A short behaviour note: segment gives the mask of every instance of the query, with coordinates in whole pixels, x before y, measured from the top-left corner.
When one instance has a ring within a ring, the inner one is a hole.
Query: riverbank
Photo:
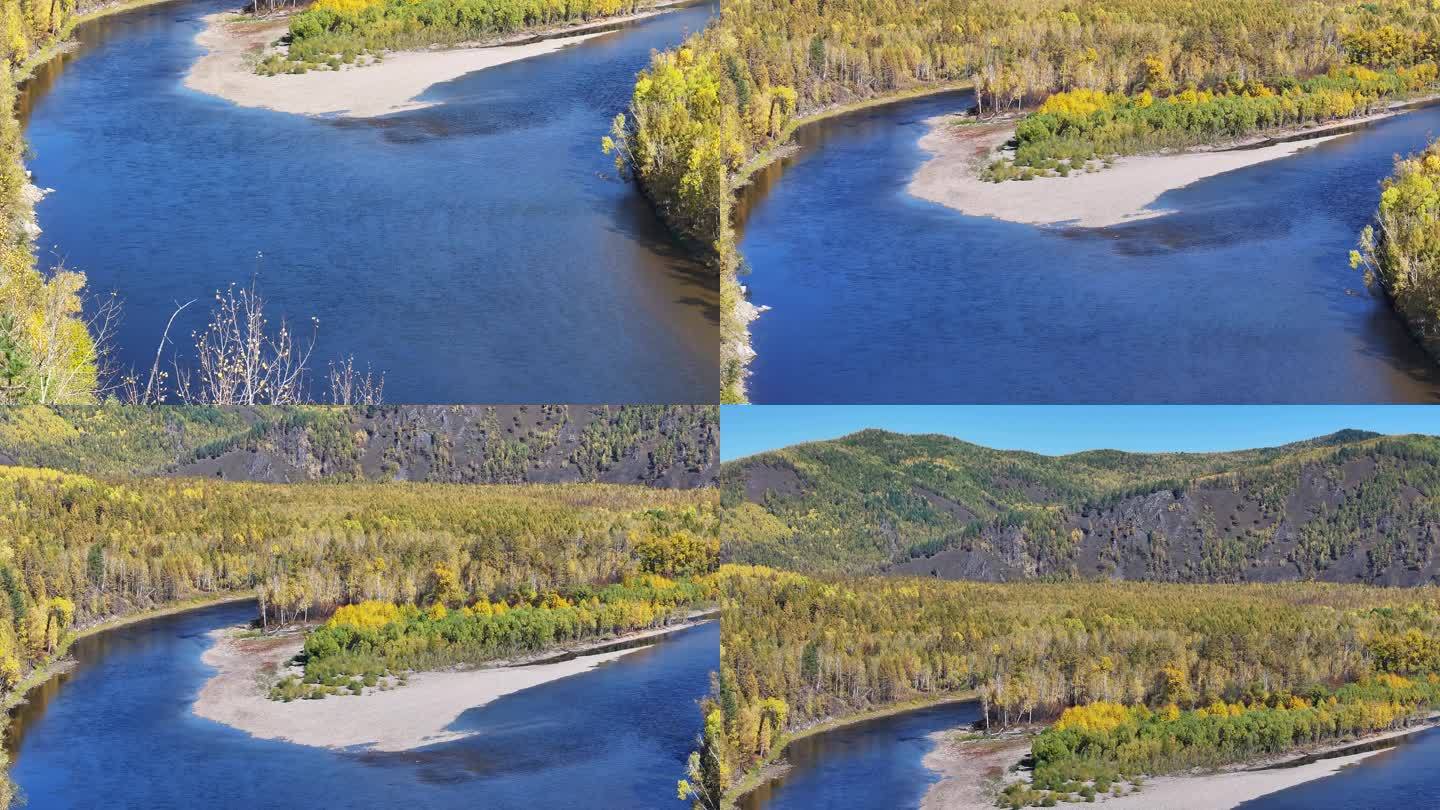
[[[1122,157],[1105,169],[1063,177],[1040,177],[1027,181],[992,182],[981,179],[978,171],[994,159],[996,149],[1013,138],[1017,119],[994,122],[957,124],[956,116],[938,116],[927,120],[929,130],[918,145],[932,156],[913,176],[907,191],[914,196],[949,207],[965,215],[987,217],[1033,225],[1102,228],[1174,213],[1153,205],[1164,194],[1206,178],[1285,157],[1439,99],[1435,96],[1394,104],[1376,115],[1258,136],[1205,149],[1173,153]]]
[[[1195,810],[1197,796],[1205,796],[1205,808],[1226,808],[1328,776],[1387,749],[1383,744],[1440,727],[1440,713],[1416,726],[1228,767],[1214,772],[1150,777],[1121,797],[1100,793],[1096,803],[1119,810]],[[922,810],[977,810],[994,807],[997,795],[1017,777],[1015,767],[1029,755],[1031,735],[1028,731],[987,739],[957,739],[957,729],[931,734],[936,746],[924,759],[924,766],[940,775],[922,801]]]
[[[738,255],[733,258],[733,267],[722,270],[722,346],[722,403],[741,404],[748,402],[745,381],[749,373],[748,369],[756,354],[751,343],[750,324],[771,308],[750,302],[747,288],[738,281],[738,270],[741,260]],[[739,197],[754,175],[776,162],[797,152],[799,148],[793,141],[794,134],[804,126],[837,116],[929,96],[969,89],[973,85],[969,82],[925,86],[879,97],[824,107],[789,121],[768,147],[760,151],[728,179],[730,193]]]
[[[475,732],[451,728],[462,713],[524,689],[585,672],[648,646],[642,645],[589,654],[585,651],[654,639],[699,625],[703,621],[689,622],[545,652],[542,663],[500,662],[488,668],[415,673],[401,686],[385,690],[367,690],[365,694],[285,703],[268,698],[269,683],[299,669],[288,666],[303,644],[303,629],[246,638],[233,627],[212,632],[213,643],[201,660],[217,670],[202,688],[192,709],[196,715],[240,729],[258,738],[282,740],[301,745],[337,749],[357,748],[378,751],[399,751],[464,738]]]
[[[254,592],[197,597],[176,602],[162,607],[115,616],[74,629],[57,647],[47,663],[35,669],[20,682],[0,703],[0,709],[9,710],[24,702],[29,691],[73,667],[74,662],[67,658],[69,649],[77,640],[109,630],[161,617],[227,604],[231,604],[255,599]]]
[[[741,798],[770,780],[784,774],[789,768],[783,762],[783,754],[788,745],[799,740],[848,726],[912,711],[944,705],[974,701],[979,697],[974,691],[933,698],[914,700],[896,704],[882,708],[817,723],[787,735],[774,746],[764,760],[753,767],[734,783],[722,802],[723,807],[734,807]]]
[[[431,86],[480,70],[544,54],[608,33],[614,28],[678,8],[692,0],[657,4],[646,11],[539,32],[529,32],[497,41],[385,54],[383,59],[361,66],[347,66],[338,71],[320,70],[300,74],[258,75],[255,67],[273,43],[285,34],[289,23],[285,17],[253,19],[232,11],[205,16],[205,28],[196,37],[196,43],[207,52],[193,64],[184,81],[188,88],[227,100],[243,107],[261,108],[302,115],[366,118],[428,107],[437,102],[418,100]]]
[[[927,791],[922,801],[921,810],[983,810],[996,807],[996,798],[1007,782],[1006,775],[1012,767],[1029,753],[1030,737],[1029,733],[1005,733],[992,738],[962,738],[964,733],[957,730],[945,730],[929,735],[934,747],[922,760],[924,767],[938,774],[940,778]]]
[[[797,131],[807,125],[839,116],[942,94],[972,89],[974,83],[966,81],[923,86],[867,99],[822,107],[790,120],[767,148],[758,153],[736,172],[730,181],[732,190],[738,190],[746,186],[752,176],[777,161],[796,153],[798,147],[792,140]]]
[[[111,0],[96,5],[77,15],[70,23],[71,27],[97,19],[140,8],[165,3],[178,2],[178,0]]]

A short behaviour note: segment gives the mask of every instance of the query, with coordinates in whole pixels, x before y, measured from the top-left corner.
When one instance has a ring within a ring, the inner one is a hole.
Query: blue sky
[[[990,447],[1060,454],[1100,448],[1139,451],[1215,451],[1278,445],[1350,428],[1386,433],[1440,433],[1440,406],[819,406],[772,406],[742,405],[721,407],[721,454],[723,461],[801,442],[835,438],[870,426],[905,433],[940,433]]]

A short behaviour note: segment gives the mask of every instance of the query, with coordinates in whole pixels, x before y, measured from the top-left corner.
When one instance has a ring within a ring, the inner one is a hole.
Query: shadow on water
[[[239,107],[183,87],[183,78],[200,52],[194,41],[205,15],[234,5],[226,0],[198,0],[138,9],[79,26],[77,49],[40,68],[21,96],[36,183],[57,189],[38,205],[41,254],[88,273],[93,292],[119,292],[126,311],[116,339],[120,366],[145,366],[176,300],[201,299],[255,271],[272,307],[272,320],[319,318],[318,364],[348,354],[387,372],[387,397],[406,402],[521,401],[714,402],[718,384],[718,289],[713,272],[676,242],[633,186],[618,179],[598,143],[629,99],[635,73],[659,50],[700,29],[719,7],[713,0],[680,8],[541,55],[436,83],[419,98],[434,105],[369,119],[313,118]],[[205,312],[194,306],[171,331],[182,336],[203,326]]]
[[[752,301],[773,308],[752,326],[756,356],[750,389],[755,402],[1294,402],[1440,402],[1440,372],[1381,298],[1367,292],[1347,257],[1378,201],[1378,182],[1390,171],[1392,155],[1417,150],[1440,125],[1440,107],[1424,108],[1363,128],[1295,155],[1206,179],[1162,195],[1152,207],[1168,214],[1108,228],[1038,227],[968,216],[909,195],[907,184],[928,156],[917,144],[930,118],[970,108],[970,94],[956,93],[895,103],[819,121],[797,131],[798,150],[757,173],[741,200],[738,215]]]
[[[1238,806],[1245,810],[1365,810],[1402,807],[1433,807],[1436,795],[1440,795],[1440,770],[1433,766],[1440,755],[1440,731],[1433,728],[1411,736],[1347,749],[1344,755],[1376,750],[1380,752],[1342,768],[1332,775],[1252,800]]]
[[[979,717],[978,702],[968,701],[929,707],[854,723],[790,742],[782,759],[790,767],[742,797],[738,803],[740,810],[798,810],[821,807],[884,808],[895,810],[918,807],[929,785],[936,781],[937,775],[924,767],[922,760],[933,748],[932,733],[970,727]]]
[[[244,623],[254,616],[253,603],[212,607],[122,627],[83,640],[73,649],[78,663],[72,671],[43,685],[16,713],[11,730],[12,776],[33,807],[102,808],[244,808],[285,806],[354,807],[526,808],[571,806],[578,785],[594,795],[586,805],[609,809],[655,806],[670,800],[699,727],[698,700],[707,692],[709,673],[718,666],[718,622],[711,622],[675,634],[588,671],[517,692],[461,714],[451,728],[475,733],[456,741],[400,753],[339,752],[253,738],[239,730],[194,716],[191,706],[200,688],[214,672],[199,661],[215,629]]]

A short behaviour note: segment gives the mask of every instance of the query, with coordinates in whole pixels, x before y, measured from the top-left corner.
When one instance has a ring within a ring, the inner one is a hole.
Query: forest
[[[859,573],[889,572],[984,580],[1115,578],[1191,582],[1228,582],[1306,579],[1400,585],[1440,582],[1440,437],[1386,436],[1351,430],[1279,447],[1221,453],[1139,454],[1100,450],[1055,457],[985,448],[945,436],[910,436],[869,429],[840,439],[793,446],[721,465],[724,560],[781,567],[804,572]]]
[[[1304,81],[1355,65],[1393,74],[1440,59],[1440,13],[1426,0],[1360,4],[1343,0],[1221,0],[1203,5],[1180,1],[954,0],[904,0],[879,5],[851,0],[739,0],[725,3],[720,19],[676,50],[656,56],[651,68],[638,77],[629,113],[617,122],[610,140],[672,228],[711,250],[722,284],[723,385],[727,401],[742,401],[749,357],[748,326],[756,312],[743,303],[744,258],[735,254],[728,223],[731,200],[755,166],[769,160],[802,120],[817,113],[918,91],[970,86],[983,113],[1022,109],[1061,91],[1085,90],[1155,99],[1203,92],[1237,97],[1228,105],[1244,108],[1230,123],[1245,122],[1277,102],[1238,101],[1262,94],[1260,86],[1286,91]],[[1215,115],[1170,118],[1163,137],[1136,137],[1112,125],[1106,137],[1132,148],[1195,138],[1174,133],[1191,122],[1208,128]],[[1351,103],[1351,113],[1367,105]]]
[[[1132,777],[1227,762],[1408,724],[1440,701],[1440,589],[1398,589],[1316,583],[1205,585],[1112,582],[1006,583],[949,582],[923,578],[816,576],[728,563],[718,573],[724,614],[721,669],[704,707],[705,733],[681,789],[698,809],[722,807],[746,775],[778,754],[788,736],[818,723],[918,699],[975,694],[988,730],[1055,720],[1032,744],[1038,764],[1033,781],[1001,797],[1010,807],[1074,798]]]
[[[521,32],[544,29],[636,13],[650,4],[635,0],[419,0],[318,0],[289,19],[287,52],[272,54],[256,66],[261,74],[303,73],[316,68],[336,70],[363,55],[373,56],[391,50],[489,40]]]
[[[517,606],[538,596],[566,594],[576,613],[609,586],[642,587],[646,577],[690,577],[713,566],[718,552],[718,515],[715,490],[593,484],[471,486],[448,484],[360,483],[261,484],[190,478],[94,476],[38,468],[0,467],[0,590],[0,698],[10,699],[63,650],[72,634],[108,619],[199,597],[254,593],[265,625],[322,617],[344,605],[374,602],[431,607],[474,596]],[[677,584],[670,593],[686,599],[695,592]],[[637,620],[635,611],[619,618]]]
[[[1440,361],[1440,141],[1432,141],[1423,152],[1406,157],[1397,157],[1394,173],[1384,181],[1375,223],[1361,233],[1360,249],[1351,254],[1351,266],[1363,270],[1367,284],[1379,286],[1431,356]]]

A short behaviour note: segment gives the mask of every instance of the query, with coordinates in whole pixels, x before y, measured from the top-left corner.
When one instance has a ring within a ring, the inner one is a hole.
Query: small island
[[[496,2],[469,4],[443,0],[421,6],[395,0],[321,0],[306,8],[256,8],[209,15],[195,41],[206,51],[186,75],[185,86],[243,105],[297,114],[368,118],[432,105],[419,98],[429,87],[476,71],[548,53],[603,34],[619,25],[643,19],[690,1],[603,3],[567,6],[563,13],[543,6],[515,7]]]
[[[1421,63],[1415,67],[1377,71],[1358,65],[1341,66],[1306,80],[1251,81],[1237,89],[1199,90],[1192,88],[1162,96],[1146,89],[1130,95],[1081,88],[1052,94],[1031,113],[984,116],[977,112],[933,118],[919,145],[933,156],[917,172],[909,187],[911,194],[969,214],[1031,224],[1105,227],[1171,213],[1153,205],[1162,194],[1205,178],[1295,154],[1378,121],[1438,101],[1435,63]]]
[[[608,602],[588,596],[576,606],[556,606],[562,598],[552,593],[540,598],[541,606],[522,605],[509,609],[507,600],[448,612],[440,601],[426,611],[375,601],[342,607],[323,624],[274,629],[234,628],[212,632],[213,644],[201,660],[217,670],[198,695],[194,708],[197,715],[238,728],[256,737],[324,748],[398,751],[463,738],[472,733],[452,728],[460,714],[518,691],[588,671],[646,647],[661,638],[713,619],[716,612],[661,602],[636,602],[634,596],[645,594],[661,599],[697,599],[702,595],[694,584],[659,583],[659,578],[645,578],[606,588]]]

